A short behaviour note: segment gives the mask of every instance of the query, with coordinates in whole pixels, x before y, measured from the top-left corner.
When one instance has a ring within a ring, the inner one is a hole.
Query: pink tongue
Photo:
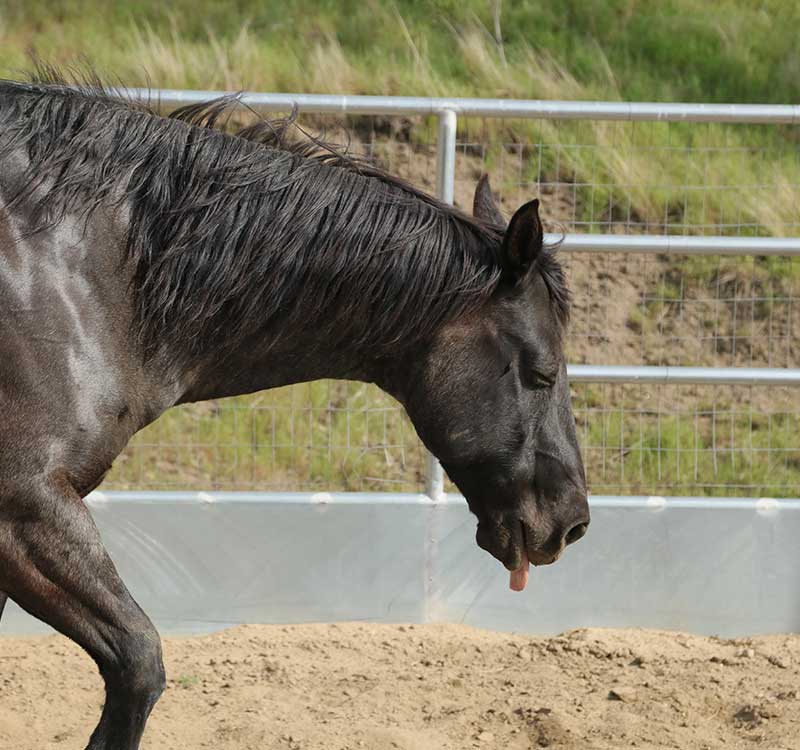
[[[529,562],[526,551],[523,550],[523,559],[519,568],[510,573],[510,588],[514,591],[523,591],[527,585],[529,574]]]

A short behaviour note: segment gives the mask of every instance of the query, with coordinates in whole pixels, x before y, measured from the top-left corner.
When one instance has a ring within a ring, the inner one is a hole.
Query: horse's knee
[[[126,635],[118,645],[118,658],[105,676],[110,691],[124,694],[128,699],[146,706],[148,711],[153,706],[165,689],[166,680],[160,641],[156,632],[153,630],[142,633]]]
[[[154,631],[135,639],[128,657],[130,680],[129,688],[135,696],[146,700],[152,705],[164,691],[166,683],[165,671],[163,665],[161,645],[157,635]]]

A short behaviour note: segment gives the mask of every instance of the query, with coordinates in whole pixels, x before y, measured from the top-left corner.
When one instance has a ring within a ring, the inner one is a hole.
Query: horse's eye
[[[555,379],[549,377],[537,372],[532,372],[530,380],[530,387],[538,389],[543,389],[552,388],[555,384]]]
[[[510,372],[512,367],[512,363],[510,361],[505,367],[500,377],[504,376]]]

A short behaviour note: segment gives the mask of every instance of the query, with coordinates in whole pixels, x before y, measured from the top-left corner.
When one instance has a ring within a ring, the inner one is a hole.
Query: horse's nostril
[[[588,529],[588,523],[579,523],[572,527],[567,533],[564,538],[565,544],[568,545],[577,541],[585,535]]]

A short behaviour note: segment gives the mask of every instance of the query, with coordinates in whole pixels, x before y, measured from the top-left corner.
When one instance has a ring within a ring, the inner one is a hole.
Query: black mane
[[[223,354],[229,341],[256,334],[269,325],[287,336],[310,323],[344,345],[370,345],[377,355],[393,346],[420,341],[447,321],[481,305],[496,288],[500,275],[498,255],[502,232],[428,196],[402,180],[313,139],[289,143],[287,122],[262,120],[231,135],[218,128],[235,97],[187,107],[163,118],[143,105],[124,100],[94,79],[79,87],[67,86],[57,73],[46,69],[31,83],[0,81],[0,155],[23,146],[30,157],[26,185],[16,199],[35,197],[42,226],[56,223],[70,210],[87,215],[99,206],[127,208],[131,216],[126,248],[134,266],[135,334],[148,357],[156,354],[161,342],[176,344],[189,358],[202,352]],[[560,318],[566,317],[566,290],[560,268],[550,253],[544,253],[541,268]]]

